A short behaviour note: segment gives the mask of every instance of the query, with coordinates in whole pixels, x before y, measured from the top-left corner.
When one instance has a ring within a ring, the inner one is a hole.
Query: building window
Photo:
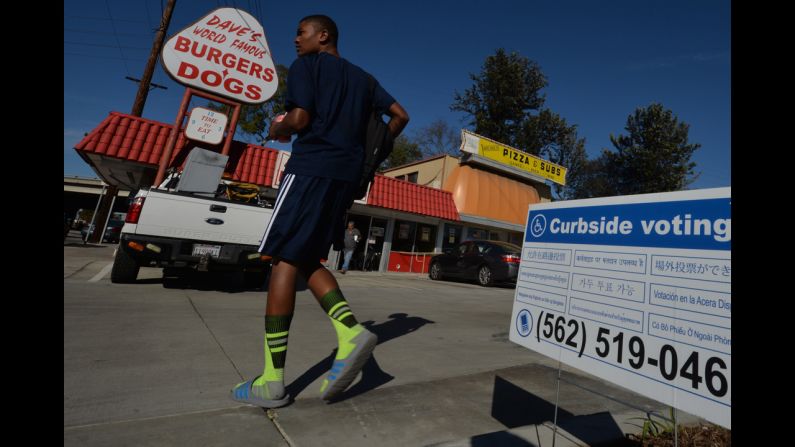
[[[395,177],[396,179],[405,181],[406,179],[406,175],[400,175]]]
[[[415,183],[416,185],[418,178],[418,172],[408,173],[406,179],[408,182]]]
[[[475,228],[470,227],[468,231],[468,239],[474,239],[487,240],[488,238],[488,233],[485,229]]]
[[[395,220],[395,233],[392,240],[392,251],[413,252],[433,252],[435,247],[437,227],[431,225],[407,221]]]

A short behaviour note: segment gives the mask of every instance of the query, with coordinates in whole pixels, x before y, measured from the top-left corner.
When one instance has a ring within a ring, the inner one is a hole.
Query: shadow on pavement
[[[537,447],[535,444],[531,443],[524,439],[508,432],[499,432],[495,433],[491,433],[470,438],[470,447],[491,447],[495,446],[506,447]]]
[[[555,405],[515,385],[499,376],[495,376],[491,416],[508,428],[514,428],[529,425],[535,425],[554,420]],[[558,420],[573,416],[573,414],[561,408],[558,408]]]
[[[85,244],[81,243],[83,242],[70,242],[66,243],[65,241],[64,246],[65,247],[71,247],[89,249],[101,249],[109,247],[107,245]]]
[[[164,288],[171,289],[191,289],[203,291],[214,291],[230,293],[236,293],[267,290],[267,282],[264,278],[248,277],[242,272],[220,272],[216,271],[200,272],[193,269],[179,269],[163,268],[163,277],[136,281],[136,283],[162,283]]]
[[[432,324],[436,322],[419,317],[412,317],[404,313],[397,313],[389,315],[390,320],[379,324],[369,321],[360,323],[377,336],[379,345],[393,339],[413,332],[427,324]],[[362,368],[361,379],[355,384],[330,402],[339,402],[372,390],[394,379],[394,377],[381,369],[374,355],[372,355]],[[328,356],[317,363],[286,387],[287,391],[294,399],[308,386],[317,379],[327,373],[330,369],[336,354],[336,348]]]
[[[163,269],[163,278],[149,283],[162,282],[164,288],[177,289],[192,289],[204,291],[216,291],[229,293],[252,292],[268,292],[270,275],[269,271],[264,277],[257,274],[249,275],[243,272],[233,271],[228,272],[218,271],[199,272],[193,268],[176,268],[168,267]],[[299,276],[296,280],[296,292],[306,291],[308,287],[305,280]],[[141,280],[136,283],[143,283]]]
[[[551,427],[551,422],[555,420],[555,405],[515,385],[499,376],[495,376],[491,416],[508,428],[514,428],[545,423]],[[624,434],[609,412],[603,412],[577,416],[562,408],[558,407],[557,423],[559,427],[588,445],[624,445]],[[520,439],[513,439],[511,443],[501,444],[492,443],[492,445],[514,445],[518,446],[531,445]],[[474,437],[472,445],[476,445]]]

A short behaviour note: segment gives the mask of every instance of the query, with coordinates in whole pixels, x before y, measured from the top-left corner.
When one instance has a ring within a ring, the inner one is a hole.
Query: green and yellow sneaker
[[[285,391],[283,383],[277,382],[262,381],[261,376],[254,379],[238,384],[231,390],[230,397],[235,401],[265,408],[276,408],[284,406],[290,402],[290,397]]]
[[[345,390],[355,378],[369,358],[376,345],[378,340],[377,336],[359,324],[349,328],[336,320],[332,320],[338,335],[338,348],[335,360],[327,377],[323,382],[320,390],[322,399],[329,400]]]

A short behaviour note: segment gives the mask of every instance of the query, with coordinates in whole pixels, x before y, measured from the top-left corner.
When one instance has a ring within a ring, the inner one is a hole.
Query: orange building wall
[[[443,189],[452,193],[454,201],[460,213],[468,214],[522,225],[526,224],[528,205],[542,201],[535,187],[515,180],[465,165],[458,165],[446,180]]]

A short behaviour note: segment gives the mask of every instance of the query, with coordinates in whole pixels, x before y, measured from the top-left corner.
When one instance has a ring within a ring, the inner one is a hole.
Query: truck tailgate
[[[261,207],[192,196],[160,192],[149,190],[134,233],[201,241],[259,245],[274,210]]]

